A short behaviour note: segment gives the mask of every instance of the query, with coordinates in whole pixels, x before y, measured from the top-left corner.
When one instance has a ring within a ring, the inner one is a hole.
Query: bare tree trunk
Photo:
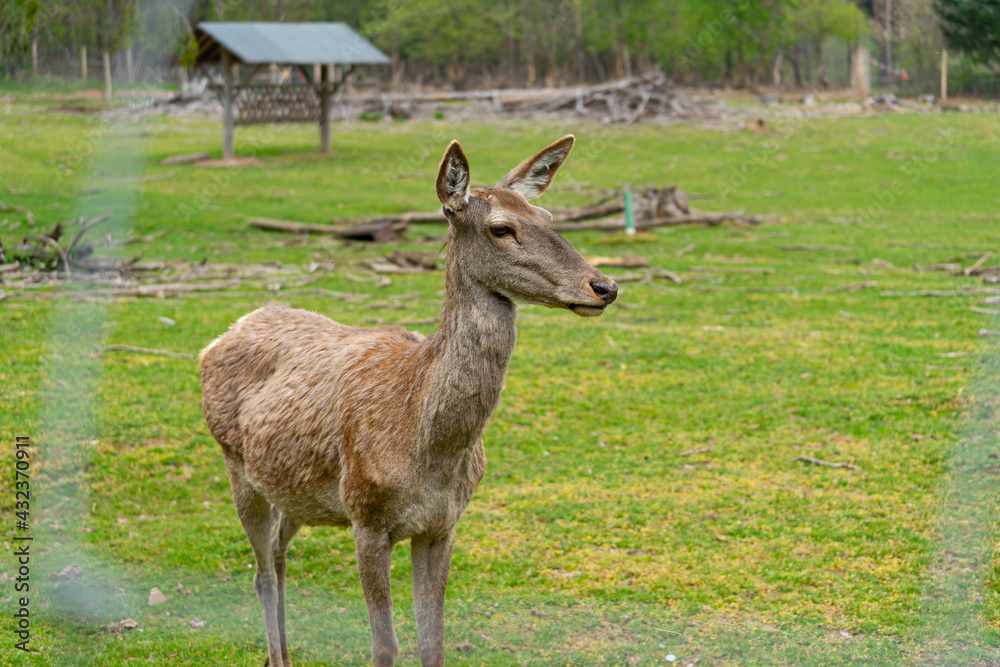
[[[810,56],[811,54],[811,49],[805,44],[800,44],[799,49],[803,59],[804,78],[806,83],[812,84],[812,65]]]
[[[797,88],[803,86],[803,81],[800,69],[799,52],[798,47],[791,49],[786,53],[792,66],[794,84]]]
[[[738,70],[739,78],[739,86],[744,87],[748,86],[747,66],[745,60],[743,45],[742,39],[737,42]]]
[[[637,63],[640,75],[646,74],[651,70],[652,66],[649,56],[647,52],[643,52],[637,55]],[[626,69],[627,76],[631,74],[630,69]]]
[[[590,53],[599,82],[604,82],[608,79],[606,70],[597,53],[592,52]]]
[[[392,51],[391,80],[391,86],[395,88],[399,86],[401,79],[403,70],[403,66],[401,62],[399,50],[397,49]]]
[[[817,70],[817,81],[820,86],[825,89],[829,87],[829,80],[827,76],[822,47],[822,39],[817,39],[816,46]]]
[[[524,60],[526,62],[527,70],[526,87],[532,87],[535,83],[537,74],[535,61],[536,55],[536,41],[534,27],[534,16],[533,3],[527,3],[527,7],[522,15],[524,29],[522,43],[525,51]]]
[[[116,47],[115,40],[115,34],[116,30],[115,23],[115,19],[114,0],[106,0],[107,24],[107,43],[104,49],[110,53],[114,51]]]
[[[582,1],[576,0],[574,7],[575,9],[575,26],[577,45],[577,79],[579,83],[584,83],[586,80],[585,55],[586,57],[583,30]]]

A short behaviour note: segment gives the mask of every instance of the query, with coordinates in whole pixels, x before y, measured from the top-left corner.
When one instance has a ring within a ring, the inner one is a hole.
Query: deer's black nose
[[[598,297],[601,298],[605,305],[609,305],[617,299],[618,289],[617,283],[613,281],[610,285],[603,283],[591,283],[591,288]]]

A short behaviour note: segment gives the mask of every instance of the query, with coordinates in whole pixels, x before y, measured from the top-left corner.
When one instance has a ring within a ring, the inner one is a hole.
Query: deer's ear
[[[546,147],[514,169],[499,183],[497,187],[509,189],[521,195],[526,199],[531,199],[540,195],[546,190],[551,183],[557,171],[568,156],[576,140],[573,135],[566,135]]]
[[[436,190],[438,198],[444,207],[453,211],[462,210],[468,202],[471,181],[468,162],[457,140],[453,140],[445,151],[436,180]]]

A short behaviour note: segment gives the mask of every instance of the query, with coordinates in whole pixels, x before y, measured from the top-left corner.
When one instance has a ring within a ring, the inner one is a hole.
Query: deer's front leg
[[[375,667],[393,667],[398,653],[398,642],[394,632],[392,613],[392,602],[390,586],[390,562],[391,546],[388,533],[377,528],[354,525],[354,535],[357,549],[358,567],[363,591],[368,609],[372,636],[372,659]]]
[[[413,575],[414,603],[418,629],[418,637],[421,662],[423,667],[442,667],[445,663],[444,628],[443,612],[446,588],[451,559],[454,532],[452,528],[446,535],[435,538],[415,536],[411,541],[411,558]]]

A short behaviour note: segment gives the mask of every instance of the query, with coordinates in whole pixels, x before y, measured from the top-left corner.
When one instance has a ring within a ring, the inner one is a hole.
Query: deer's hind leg
[[[235,507],[253,551],[256,563],[254,585],[261,607],[268,648],[267,664],[275,667],[285,664],[281,648],[282,644],[278,618],[278,591],[272,544],[272,513],[270,503],[253,488],[246,476],[242,462],[227,457],[226,462]]]
[[[277,619],[280,638],[280,649],[283,663],[281,667],[291,667],[291,661],[287,646],[285,623],[285,582],[287,554],[292,539],[302,524],[283,513],[277,507],[273,507],[273,525],[272,550],[277,590]]]

